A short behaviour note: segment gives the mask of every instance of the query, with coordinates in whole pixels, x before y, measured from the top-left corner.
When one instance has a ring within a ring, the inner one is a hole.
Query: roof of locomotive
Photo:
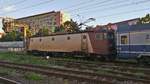
[[[76,34],[85,33],[92,33],[90,32],[97,33],[102,33],[111,32],[108,30],[103,30],[93,31],[89,30],[91,31],[86,31],[74,32],[62,32],[54,33],[49,35],[41,36],[33,36],[29,38],[43,37],[51,36],[64,35]]]
[[[120,33],[132,32],[141,31],[145,31],[150,30],[150,23],[146,23],[148,24],[140,24],[128,26],[122,28],[118,28],[117,32]]]

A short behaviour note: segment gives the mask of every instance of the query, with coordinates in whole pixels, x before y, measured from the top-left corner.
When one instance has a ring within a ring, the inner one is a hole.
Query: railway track
[[[3,77],[0,77],[0,84],[22,84],[13,80],[8,79]]]
[[[137,79],[132,77],[119,76],[113,75],[101,74],[93,73],[95,72],[83,71],[71,69],[58,68],[54,67],[47,67],[34,65],[24,64],[19,64],[7,62],[0,62],[0,66],[2,67],[6,67],[11,68],[24,70],[31,71],[47,75],[52,76],[60,77],[70,79],[87,82],[89,84],[128,84],[126,83],[131,84],[149,84],[150,82],[150,80],[141,79]]]
[[[85,70],[98,71],[98,70],[107,72],[111,74],[118,75],[126,76],[127,77],[131,77],[139,79],[139,78],[141,79],[145,79],[150,80],[150,75],[149,77],[150,72],[150,68],[145,67],[145,68],[143,67],[135,66],[134,63],[130,63],[132,64],[130,65],[126,63],[121,62],[121,65],[120,62],[115,63],[111,62],[110,63],[106,62],[97,62],[99,63],[92,62],[78,61],[74,61],[66,60],[68,61],[58,58],[60,59],[55,58],[51,58],[53,59],[50,59],[50,61],[54,61],[59,62],[63,64],[64,61],[64,66],[66,67],[73,68],[77,68],[81,70]],[[134,64],[134,68],[133,66]]]
[[[96,66],[92,65],[94,66],[76,64],[75,65],[74,63],[65,65],[66,67],[73,68],[78,68],[80,71],[80,69],[83,70],[89,70],[94,72],[98,72],[102,71],[106,73],[107,72],[109,74],[120,75],[128,77],[131,77],[139,79],[140,78],[141,79],[145,79],[150,80],[150,75],[149,77],[150,73],[150,69],[146,68],[135,68],[129,67],[125,66],[127,67],[123,66],[118,66],[104,65],[98,65],[100,66],[94,65]],[[69,66],[72,65],[74,66]]]
[[[61,58],[56,58],[52,57],[48,60],[51,62],[55,62],[58,63],[56,62],[60,63],[59,62],[63,64],[64,62],[64,64],[73,65],[71,64],[78,65],[85,65],[89,67],[96,67],[101,66],[105,67],[118,68],[131,70],[135,70],[135,68],[141,71],[149,71],[150,70],[150,66],[149,65],[147,66],[140,66],[139,64],[131,62],[123,62],[119,61],[115,62],[103,62],[95,61],[97,62],[93,61],[88,61],[80,60],[76,60],[66,59],[68,60]]]
[[[66,59],[68,60],[59,58],[53,58],[53,57],[48,60],[51,61],[62,62],[63,64],[63,62],[69,65],[73,65],[71,64],[75,65],[79,65],[77,66],[82,65],[84,65],[90,67],[95,67],[102,66],[103,68],[107,67],[108,69],[108,67],[116,69],[119,68],[119,69],[132,70],[134,71],[138,69],[140,71],[146,72],[150,71],[150,66],[149,65],[147,66],[140,66],[139,64],[131,62],[123,62],[119,61],[113,62],[99,62],[95,61],[97,62],[91,61],[82,61],[84,60],[80,61],[76,60],[72,60],[68,59],[70,60]]]

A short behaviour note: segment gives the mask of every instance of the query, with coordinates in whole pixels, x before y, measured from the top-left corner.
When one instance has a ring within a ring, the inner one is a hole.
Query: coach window
[[[150,35],[148,33],[146,36],[146,39],[150,39]]]
[[[127,44],[128,42],[127,36],[123,35],[125,36],[121,36],[121,44]]]

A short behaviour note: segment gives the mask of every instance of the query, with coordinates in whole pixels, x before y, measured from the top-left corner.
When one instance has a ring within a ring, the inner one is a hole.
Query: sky
[[[64,11],[70,14],[72,19],[77,22],[80,23],[85,21],[89,18],[95,18],[96,20],[89,23],[87,25],[91,26],[92,25],[103,25],[105,24],[118,22],[131,19],[142,17],[146,15],[148,13],[150,13],[150,8],[149,3],[150,5],[150,0],[0,0],[0,17],[6,17],[19,18],[27,16],[29,16],[42,13],[53,11]],[[1,23],[0,26],[1,28]]]

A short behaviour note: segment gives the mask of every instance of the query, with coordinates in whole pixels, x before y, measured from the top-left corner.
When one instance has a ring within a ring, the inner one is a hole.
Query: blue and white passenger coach
[[[145,59],[150,58],[150,24],[138,24],[134,25],[129,26],[131,25],[129,25],[125,27],[118,28],[116,32],[118,33],[116,33],[117,41],[117,53],[119,58],[134,59],[140,58],[141,59]]]

